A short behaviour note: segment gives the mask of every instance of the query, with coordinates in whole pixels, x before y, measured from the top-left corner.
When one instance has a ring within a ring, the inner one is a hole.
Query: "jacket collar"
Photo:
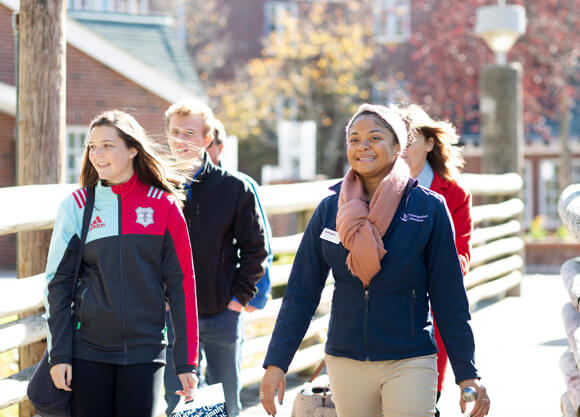
[[[203,156],[203,160],[200,173],[197,177],[193,179],[193,182],[198,182],[203,180],[203,178],[211,172],[214,171],[219,168],[214,165],[210,158],[208,153],[204,150]]]
[[[120,197],[124,197],[133,191],[137,186],[139,182],[137,176],[136,171],[131,178],[126,182],[121,184],[111,186],[111,190],[116,194],[122,196]]]
[[[107,195],[112,196],[119,195],[123,198],[125,197],[136,189],[140,183],[137,176],[136,171],[129,180],[124,183],[116,185],[109,186],[104,184],[100,179],[98,182],[96,188],[96,193],[102,196]]]
[[[419,185],[420,185],[426,188],[430,188],[433,182],[434,172],[428,160],[425,160],[425,163],[421,171],[417,177],[415,178],[419,181]]]
[[[329,190],[334,191],[337,195],[338,193],[339,195],[343,180],[340,180],[340,181],[333,185],[329,187]]]
[[[441,191],[445,191],[449,186],[450,182],[442,178],[438,173],[434,171],[434,176],[430,189],[437,192]]]

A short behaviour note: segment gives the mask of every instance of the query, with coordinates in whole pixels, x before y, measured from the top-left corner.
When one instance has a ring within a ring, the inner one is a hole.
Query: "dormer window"
[[[68,4],[68,10],[88,11],[111,12],[130,14],[147,14],[149,11],[149,0],[70,0]]]

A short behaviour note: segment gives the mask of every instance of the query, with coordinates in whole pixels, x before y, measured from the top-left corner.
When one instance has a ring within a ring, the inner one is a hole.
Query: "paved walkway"
[[[559,400],[565,388],[558,364],[559,358],[566,349],[567,343],[560,313],[562,305],[568,301],[561,279],[556,275],[527,275],[524,280],[521,297],[514,297],[488,302],[479,306],[473,314],[472,324],[476,337],[477,355],[476,359],[492,400],[491,416],[560,417]],[[440,402],[440,409],[443,417],[461,416],[458,404],[459,391],[453,380],[453,373],[448,371],[444,393]],[[258,387],[254,386],[243,390],[244,411],[242,416],[246,417],[266,415],[257,401]],[[289,382],[290,388],[277,416],[289,417],[293,399],[302,382],[300,378],[292,377]]]
[[[488,302],[479,306],[473,313],[472,325],[476,337],[477,361],[492,400],[491,416],[505,417],[512,416],[541,417],[560,417],[559,400],[565,389],[558,363],[560,356],[566,349],[567,343],[560,312],[564,303],[569,302],[559,275],[527,275],[524,279],[521,297],[514,297]],[[459,391],[453,380],[453,372],[448,372],[443,395],[439,405],[443,417],[460,417],[458,403]],[[242,417],[266,416],[258,400],[258,385],[243,389],[242,398],[244,409]],[[288,380],[289,387],[284,403],[278,412],[278,417],[289,417],[294,397],[305,379],[291,375]],[[0,276],[15,276],[7,271],[0,271]]]

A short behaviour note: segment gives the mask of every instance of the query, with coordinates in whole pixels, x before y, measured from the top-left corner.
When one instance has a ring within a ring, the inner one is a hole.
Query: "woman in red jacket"
[[[470,260],[470,241],[472,228],[471,209],[471,194],[458,183],[460,170],[465,163],[458,147],[454,146],[458,141],[458,136],[453,125],[449,122],[433,120],[422,108],[416,105],[411,105],[407,107],[397,107],[396,109],[406,123],[409,137],[408,144],[403,156],[410,168],[411,176],[418,179],[420,185],[442,195],[445,199],[454,225],[456,246],[463,275],[468,272]],[[434,318],[435,337],[439,351],[437,361],[438,375],[438,389],[437,400],[440,397],[447,364],[447,354]],[[435,416],[439,416],[438,409]]]

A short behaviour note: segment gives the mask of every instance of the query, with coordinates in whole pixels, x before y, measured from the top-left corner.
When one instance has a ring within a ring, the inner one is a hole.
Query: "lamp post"
[[[480,120],[483,154],[482,163],[483,173],[497,173],[514,172],[523,175],[523,125],[522,86],[522,69],[520,63],[506,63],[506,54],[516,41],[525,31],[525,11],[522,6],[512,5],[505,5],[504,1],[499,1],[497,5],[485,6],[477,9],[475,33],[483,39],[495,54],[495,63],[484,67],[481,73],[480,86]]]

